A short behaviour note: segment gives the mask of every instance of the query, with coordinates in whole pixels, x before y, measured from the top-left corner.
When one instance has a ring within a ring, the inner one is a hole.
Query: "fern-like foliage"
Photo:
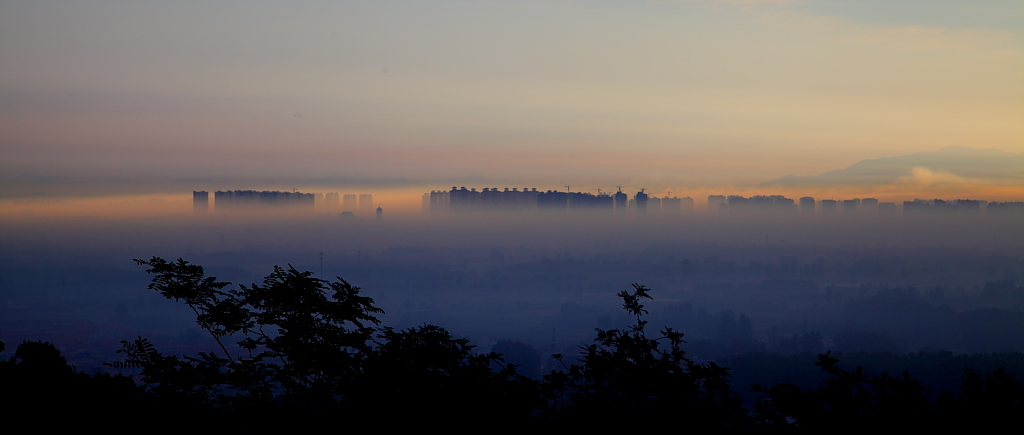
[[[134,341],[121,340],[122,348],[116,352],[125,354],[125,359],[121,361],[104,364],[117,369],[142,368],[151,364],[161,356],[156,349],[148,339],[138,336]]]
[[[242,403],[273,404],[280,400],[315,407],[336,402],[344,397],[344,391],[363,370],[363,362],[372,350],[372,338],[380,321],[374,316],[383,313],[369,297],[361,296],[357,287],[340,278],[332,282],[316,278],[311,273],[277,267],[260,284],[242,285],[235,289],[228,288],[231,284],[206,276],[203,268],[181,259],[171,262],[158,257],[134,261],[148,267],[147,272],[155,276],[148,288],[171,300],[184,302],[195,314],[197,324],[209,333],[220,349],[220,353],[201,353],[195,357],[163,356],[145,337],[122,342],[125,359],[108,365],[115,368],[141,368],[142,379],[153,393],[232,406]]]

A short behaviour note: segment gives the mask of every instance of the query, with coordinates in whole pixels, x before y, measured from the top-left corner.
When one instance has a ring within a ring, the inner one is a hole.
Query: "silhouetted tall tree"
[[[476,355],[467,340],[454,338],[442,328],[426,326],[401,331],[378,327],[377,314],[383,313],[369,297],[359,295],[359,289],[340,278],[332,282],[313,277],[311,273],[277,267],[260,283],[227,290],[230,284],[205,275],[203,268],[180,259],[172,263],[154,256],[151,260],[135,260],[154,276],[149,288],[172,300],[184,301],[195,313],[197,323],[217,341],[220,351],[182,357],[163,355],[144,338],[123,342],[126,358],[113,367],[140,367],[148,393],[182,407],[216,409],[238,413],[280,413],[311,419],[350,414],[363,416],[395,414],[394,405],[406,404],[405,415],[417,415],[417,420],[449,418],[453,410],[474,411],[478,414],[527,416],[536,406],[529,396],[534,385],[511,369],[492,372],[490,365],[501,358],[495,353]]]
[[[205,275],[202,267],[182,260],[171,262],[155,257],[148,261],[136,260],[140,265],[150,266],[147,272],[155,275],[149,287],[167,298],[185,302],[195,312],[197,323],[215,339],[222,353],[200,353],[198,357],[163,356],[143,337],[125,345],[123,351],[128,358],[115,366],[138,366],[143,368],[142,378],[155,393],[219,404],[284,401],[310,407],[320,403],[332,403],[342,397],[345,387],[360,370],[362,361],[371,349],[371,339],[379,322],[373,315],[383,312],[372,304],[372,299],[358,295],[359,289],[342,280],[331,282],[312,277],[311,273],[277,267],[260,283],[226,290],[230,284]],[[237,341],[231,350],[224,340],[232,337]]]
[[[634,284],[632,292],[619,292],[625,309],[637,322],[623,330],[598,330],[594,343],[581,347],[582,357],[579,364],[566,366],[566,370],[553,372],[544,378],[544,385],[549,403],[548,414],[550,418],[576,426],[606,427],[610,426],[634,426],[654,418],[663,421],[672,421],[690,427],[740,430],[746,423],[746,414],[737,395],[730,388],[728,371],[712,362],[698,364],[684,356],[682,334],[670,328],[663,329],[657,339],[646,337],[643,299],[651,299],[645,286]],[[555,355],[556,359],[562,360],[562,355]]]

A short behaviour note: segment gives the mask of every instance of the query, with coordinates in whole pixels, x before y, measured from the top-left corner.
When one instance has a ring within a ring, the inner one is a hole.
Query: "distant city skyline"
[[[569,211],[622,216],[628,215],[670,217],[691,215],[698,210],[692,197],[662,196],[648,195],[643,189],[633,192],[632,198],[619,187],[615,193],[600,190],[596,193],[573,191],[568,184],[565,191],[530,188],[454,187],[449,190],[435,190],[422,194],[420,212],[429,215],[469,212],[550,212]],[[944,214],[971,214],[1011,215],[1024,214],[1024,201],[999,202],[965,198],[949,200],[939,198],[881,202],[876,198],[816,198],[807,196],[796,199],[780,195],[756,195],[752,196],[713,194],[707,196],[706,206],[701,211],[706,214],[763,213],[785,213],[830,216],[836,215],[853,216],[885,215],[900,212],[908,215],[925,213]],[[342,194],[337,192],[315,193],[244,190],[214,192],[213,208],[218,215],[239,216],[286,212],[299,215],[357,216],[382,218],[382,207],[374,201],[372,194]],[[193,216],[207,216],[211,205],[208,191],[192,191]],[[345,204],[339,201],[344,196]]]
[[[549,189],[574,182],[608,190],[618,184],[703,197],[711,189],[733,188],[747,195],[769,193],[758,186],[778,180],[786,195],[872,195],[916,189],[932,197],[985,196],[1007,200],[1024,195],[1020,173],[1006,174],[1024,149],[1024,12],[1015,1],[798,2],[700,0],[664,3],[549,2],[537,4],[385,1],[368,4],[283,3],[260,0],[241,7],[190,2],[126,5],[114,2],[9,2],[0,6],[0,198],[76,198],[168,194],[205,188],[327,191],[363,187],[379,192],[459,184],[532,184]],[[937,152],[953,146],[1003,153],[970,169],[947,167],[942,159],[902,170],[882,188],[839,176],[812,178],[866,161]],[[414,209],[419,198],[403,199]]]

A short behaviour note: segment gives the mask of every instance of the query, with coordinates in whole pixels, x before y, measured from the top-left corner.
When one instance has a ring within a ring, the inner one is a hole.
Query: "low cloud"
[[[898,178],[896,184],[899,185],[911,186],[919,188],[940,187],[952,185],[982,184],[982,180],[969,178],[957,175],[947,171],[936,171],[926,167],[913,167],[909,175]]]

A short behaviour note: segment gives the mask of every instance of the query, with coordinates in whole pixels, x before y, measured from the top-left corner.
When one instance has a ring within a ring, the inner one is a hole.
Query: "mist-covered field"
[[[146,334],[166,348],[188,353],[210,346],[187,308],[146,289],[150,277],[132,259],[182,258],[205,267],[207,274],[238,284],[258,283],[276,265],[310,272],[325,279],[342,278],[358,286],[386,311],[383,323],[400,328],[435,323],[469,339],[483,351],[502,338],[528,343],[542,353],[572,353],[578,344],[592,338],[595,328],[609,329],[629,324],[616,293],[637,282],[651,288],[655,300],[647,306],[652,327],[672,326],[685,332],[691,356],[708,359],[755,351],[787,354],[823,350],[906,352],[936,350],[975,352],[1024,350],[1024,227],[1015,215],[903,215],[810,216],[785,213],[701,213],[641,216],[608,212],[533,212],[426,213],[377,219],[282,215],[257,217],[175,215],[143,218],[7,217],[0,224],[0,340],[13,344],[25,339],[52,341],[83,369],[115,359],[120,340]]]

